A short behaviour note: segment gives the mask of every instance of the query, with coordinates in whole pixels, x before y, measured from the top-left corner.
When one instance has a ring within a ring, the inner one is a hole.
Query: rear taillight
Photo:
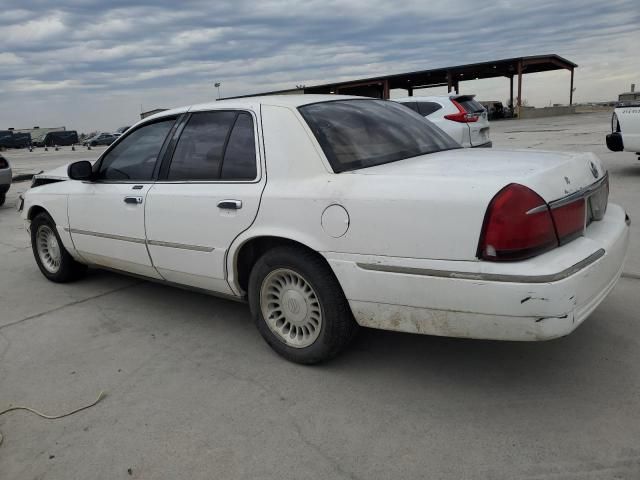
[[[4,157],[0,156],[0,168],[4,169],[9,167],[9,165],[7,161]]]
[[[550,210],[544,199],[532,190],[520,184],[510,184],[504,188],[492,199],[486,213],[478,250],[478,255],[480,259],[495,261],[506,261],[521,260],[529,258],[554,248],[559,244]]]
[[[457,113],[445,115],[444,118],[450,120],[457,122],[464,123],[470,123],[478,121],[480,115],[472,113],[467,113],[463,106],[458,102],[454,100],[450,100],[457,109],[459,109]]]
[[[581,198],[570,203],[555,207],[552,207],[551,212],[559,241],[561,245],[566,243],[581,235],[584,231],[586,220],[586,198]]]

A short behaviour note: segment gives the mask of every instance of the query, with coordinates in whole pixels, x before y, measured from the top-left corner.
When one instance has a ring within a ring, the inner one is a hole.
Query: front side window
[[[173,118],[156,122],[137,129],[127,136],[103,157],[99,167],[97,178],[103,180],[146,181],[152,179],[157,158],[165,139],[175,120]]]
[[[335,173],[383,164],[421,155],[462,147],[441,130],[419,114],[395,102],[380,100],[358,100],[333,101],[311,104],[299,107],[299,111],[312,130],[332,167]]]
[[[192,114],[179,138],[169,169],[167,179],[172,181],[187,180],[253,180],[256,176],[256,158],[252,115],[246,112],[226,111],[211,111]]]

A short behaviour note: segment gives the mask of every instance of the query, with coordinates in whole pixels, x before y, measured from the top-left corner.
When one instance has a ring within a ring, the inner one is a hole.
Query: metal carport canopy
[[[570,98],[568,103],[572,104],[573,80],[573,71],[578,65],[556,54],[544,55],[526,56],[432,69],[353,80],[332,83],[304,88],[304,93],[342,93],[346,94],[368,88],[372,91],[378,90],[379,95],[370,95],[388,99],[390,89],[406,89],[411,96],[414,89],[442,86],[447,86],[449,91],[459,92],[459,82],[470,80],[500,77],[508,77],[511,81],[511,96],[513,100],[513,78],[518,77],[518,93],[516,105],[520,106],[522,95],[522,75],[526,74],[565,69],[571,72]]]

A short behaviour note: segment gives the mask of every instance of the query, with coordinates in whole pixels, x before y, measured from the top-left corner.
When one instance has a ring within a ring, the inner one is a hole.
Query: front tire
[[[357,326],[343,292],[334,274],[322,258],[305,249],[293,247],[277,247],[266,252],[255,264],[249,278],[249,299],[252,315],[259,331],[268,344],[279,354],[290,361],[303,364],[313,364],[328,360],[342,351],[354,336]]]
[[[56,226],[51,216],[44,212],[35,216],[31,223],[31,241],[33,253],[37,264],[40,270],[46,278],[54,282],[61,283],[69,282],[77,279],[83,276],[86,272],[87,266],[75,261],[65,248],[57,232]]]

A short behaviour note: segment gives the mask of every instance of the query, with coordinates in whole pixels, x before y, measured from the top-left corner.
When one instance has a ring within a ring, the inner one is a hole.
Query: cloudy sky
[[[0,128],[62,125],[82,131],[114,129],[137,120],[140,111],[207,101],[216,98],[215,82],[221,82],[223,97],[326,82],[525,55],[556,53],[580,65],[576,72],[576,101],[610,100],[633,83],[640,84],[640,11],[637,0],[495,0],[423,0],[390,2],[379,0],[237,0],[233,1],[187,0],[157,1],[146,0],[2,0],[0,15]],[[568,101],[569,72],[561,71],[524,76],[524,96],[531,105],[541,106]],[[460,84],[463,92],[476,92],[481,99],[507,100],[508,79],[494,79]],[[445,90],[432,89],[424,92],[441,93]],[[391,92],[398,97],[406,92]]]

